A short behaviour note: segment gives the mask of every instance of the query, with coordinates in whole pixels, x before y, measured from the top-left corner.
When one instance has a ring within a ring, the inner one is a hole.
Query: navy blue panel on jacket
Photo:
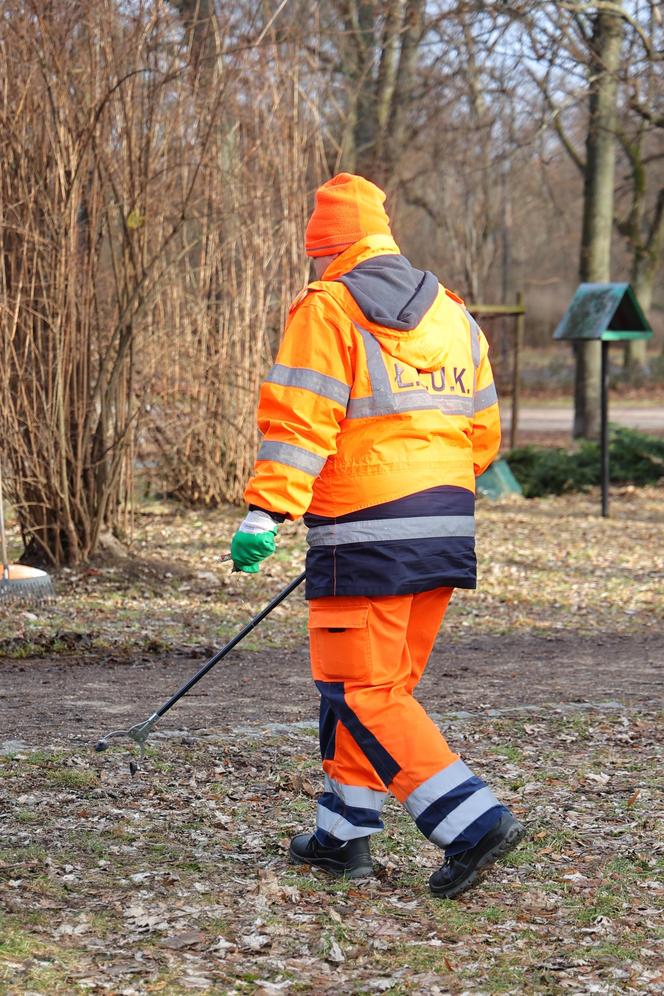
[[[409,496],[334,518],[305,514],[304,520],[309,529],[306,568],[306,599],[337,595],[363,595],[371,597],[416,593],[440,587],[476,588],[476,564],[473,522],[475,496],[470,490],[454,486],[440,486],[415,493]]]

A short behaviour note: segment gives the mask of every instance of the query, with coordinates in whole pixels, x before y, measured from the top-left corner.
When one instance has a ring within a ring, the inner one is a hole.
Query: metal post
[[[516,444],[517,436],[520,399],[520,378],[521,352],[523,347],[525,323],[524,292],[519,290],[516,303],[518,311],[516,321],[515,341],[512,386],[512,400],[510,434],[510,449],[514,449]]]
[[[609,456],[608,433],[608,401],[609,379],[609,342],[602,340],[601,347],[601,474],[602,498],[602,517],[608,517],[609,493]]]

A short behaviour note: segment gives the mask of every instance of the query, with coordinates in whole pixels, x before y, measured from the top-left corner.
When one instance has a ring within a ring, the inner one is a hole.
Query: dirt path
[[[0,701],[0,992],[69,996],[73,993],[219,993],[416,994],[597,992],[623,994],[661,992],[661,960],[656,950],[655,927],[662,880],[657,866],[659,741],[664,635],[575,637],[564,632],[560,638],[479,636],[439,644],[422,684],[421,698],[475,769],[528,826],[528,840],[459,901],[436,902],[428,893],[426,879],[441,857],[392,799],[385,808],[386,831],[373,842],[376,877],[363,883],[338,883],[287,864],[288,836],[310,825],[321,782],[317,758],[316,707],[304,646],[294,651],[238,652],[173,709],[153,733],[153,752],[137,778],[129,777],[124,747],[99,755],[89,748],[100,735],[144,719],[202,663],[185,657],[137,659],[132,663],[54,659],[2,662]]]
[[[478,636],[462,641],[439,641],[419,690],[422,701],[437,716],[463,711],[474,715],[506,710],[513,714],[546,704],[561,707],[618,703],[635,708],[661,700],[664,687],[664,635],[630,636],[606,633],[602,638],[563,635],[559,638]],[[32,745],[51,745],[70,739],[79,744],[92,741],[110,729],[125,726],[147,717],[203,663],[199,658],[174,657],[166,660],[155,658],[126,663],[66,659],[3,662],[0,695],[0,743],[17,740]],[[305,722],[315,725],[317,701],[309,676],[306,649],[295,653],[267,650],[261,654],[238,650],[202,681],[160,724],[160,731],[229,729],[250,725]]]

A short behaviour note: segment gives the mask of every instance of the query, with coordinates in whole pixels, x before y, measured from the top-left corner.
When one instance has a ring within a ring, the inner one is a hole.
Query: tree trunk
[[[419,47],[423,32],[425,9],[425,0],[407,0],[403,10],[403,19],[400,31],[401,44],[395,82],[391,92],[391,107],[387,125],[389,136],[385,143],[388,150],[387,161],[385,170],[393,174],[397,172],[400,158],[408,143],[408,120],[412,111],[413,93],[416,84]]]
[[[392,0],[379,6],[373,0],[336,0],[336,9],[342,20],[344,35],[340,53],[347,94],[347,107],[340,165],[351,172],[359,172],[380,185],[388,186],[398,168],[400,158],[408,139],[408,125],[417,66],[418,48],[422,33],[425,0]],[[377,28],[377,9],[380,13]]]
[[[664,187],[659,192],[653,217],[645,244],[637,247],[634,254],[631,277],[632,286],[646,318],[651,308],[655,278],[661,262],[664,249]],[[632,376],[646,371],[647,363],[646,358],[647,340],[634,340],[626,343],[625,366]]]
[[[646,317],[652,305],[653,289],[656,268],[651,266],[648,258],[640,255],[635,257],[632,269],[631,284],[638,301]],[[638,340],[628,340],[625,345],[625,370],[630,380],[635,381],[639,379],[646,373],[647,363],[647,340],[642,339]]]
[[[616,101],[617,80],[622,32],[622,20],[619,14],[600,11],[595,16],[591,48],[589,118],[586,146],[587,153],[584,186],[584,211],[579,275],[581,282],[609,282],[611,278],[610,267],[614,193]],[[600,425],[600,374],[601,344],[597,341],[576,343],[575,386],[574,438],[598,438]]]
[[[202,72],[211,78],[214,71],[218,56],[217,47],[217,39],[215,33],[214,0],[171,0],[172,6],[178,11],[188,35],[191,53],[191,61],[196,73]]]

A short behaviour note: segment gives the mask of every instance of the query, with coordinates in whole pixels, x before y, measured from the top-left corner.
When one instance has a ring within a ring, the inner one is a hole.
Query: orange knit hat
[[[389,219],[383,207],[386,195],[379,187],[363,177],[343,172],[337,175],[317,189],[314,209],[306,229],[305,238],[306,253],[310,258],[337,254],[367,235],[382,234],[391,235]]]

